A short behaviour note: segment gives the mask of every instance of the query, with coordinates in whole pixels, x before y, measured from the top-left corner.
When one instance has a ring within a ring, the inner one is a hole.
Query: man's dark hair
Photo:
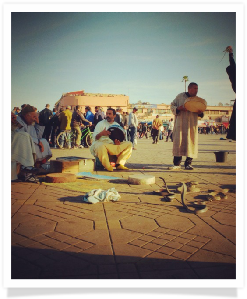
[[[189,88],[195,85],[198,86],[198,84],[194,82],[192,82],[188,85],[188,89]]]
[[[107,110],[109,110],[113,111],[113,115],[116,115],[116,110],[113,108],[107,108]]]
[[[87,106],[84,108],[88,110],[91,111],[91,107],[90,106]]]
[[[32,112],[36,112],[35,107],[30,105],[27,105],[22,109],[21,114],[23,116],[24,116],[29,113]]]
[[[74,108],[76,108],[77,111],[81,106],[82,105],[78,105]]]

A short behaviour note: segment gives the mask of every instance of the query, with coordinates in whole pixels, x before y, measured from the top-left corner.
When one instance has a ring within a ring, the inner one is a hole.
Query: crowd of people
[[[206,134],[204,135],[213,134],[217,134],[215,135],[222,134],[227,134],[228,130],[228,126],[227,128],[223,125],[217,125],[215,126],[210,126],[202,127],[198,127],[198,130],[199,134]]]
[[[236,140],[236,101],[228,132],[222,126],[218,128],[213,126],[204,128],[198,127],[198,117],[204,118],[203,111],[192,112],[186,109],[185,104],[188,98],[197,96],[198,90],[198,84],[192,81],[188,86],[188,91],[178,94],[171,104],[171,110],[175,117],[175,121],[169,120],[168,126],[164,126],[158,114],[149,127],[148,123],[139,123],[137,115],[138,108],[134,107],[131,113],[124,112],[120,107],[119,109],[107,108],[106,115],[101,107],[96,106],[93,114],[91,107],[86,106],[84,111],[82,111],[82,106],[77,105],[72,113],[71,106],[64,107],[57,111],[55,107],[51,112],[49,103],[42,111],[37,112],[37,108],[28,104],[22,105],[20,110],[17,106],[11,112],[11,143],[11,159],[21,165],[21,175],[25,181],[32,182],[37,182],[37,178],[35,175],[41,167],[47,171],[50,165],[46,162],[52,157],[51,147],[56,147],[56,140],[59,133],[64,132],[63,136],[70,133],[72,129],[76,134],[76,141],[73,147],[74,149],[86,147],[85,137],[82,137],[82,129],[88,126],[93,136],[92,144],[90,148],[91,153],[97,158],[106,170],[114,171],[109,159],[109,155],[116,155],[116,170],[128,170],[124,163],[130,158],[132,151],[136,149],[137,139],[143,137],[148,138],[150,133],[154,144],[158,144],[159,140],[165,139],[166,143],[170,139],[173,143],[173,166],[167,169],[176,170],[181,169],[182,156],[186,157],[184,164],[185,170],[193,170],[192,161],[198,154],[198,133],[210,134],[227,133],[227,138]],[[232,48],[228,47],[230,65],[227,70],[232,86],[233,90],[236,91],[235,80],[235,64],[233,57]],[[113,126],[118,129],[122,137],[113,137],[112,133],[108,129]],[[67,146],[71,149],[71,143]]]
[[[163,140],[167,142],[170,140],[173,141],[173,131],[174,123],[173,119],[170,119],[168,123],[163,123],[159,125],[157,130],[154,127],[154,123],[157,128],[156,124],[156,120],[155,118],[154,122],[139,122],[137,130],[137,138],[139,139],[144,138],[149,139],[149,138],[153,139],[153,144],[158,144],[159,140]],[[156,118],[160,117],[157,114]]]
[[[76,134],[76,140],[74,148],[82,148],[87,146],[81,132],[84,127],[88,125],[93,135],[93,143],[90,150],[93,155],[98,158],[106,170],[113,171],[107,153],[118,157],[116,164],[118,169],[128,169],[124,166],[133,149],[136,149],[137,139],[142,138],[152,138],[153,144],[157,144],[161,140],[173,142],[174,128],[181,130],[185,124],[174,122],[173,118],[169,120],[169,123],[164,125],[158,114],[151,124],[144,122],[139,122],[137,116],[138,107],[134,107],[132,113],[123,112],[121,108],[116,109],[109,108],[105,114],[102,108],[96,105],[94,114],[90,107],[86,105],[84,113],[81,106],[76,106],[72,114],[71,106],[67,106],[65,109],[61,108],[58,112],[55,108],[51,112],[49,103],[43,110],[38,113],[36,108],[30,105],[22,105],[21,109],[15,107],[12,112],[12,158],[21,164],[21,169],[24,174],[24,181],[37,181],[35,174],[38,168],[42,168],[46,169],[50,165],[46,162],[52,157],[51,148],[56,147],[56,138],[61,131],[68,135],[72,129]],[[184,145],[178,140],[174,150],[174,166],[170,169],[179,169],[182,157],[182,155],[186,155],[185,169],[194,169],[191,165],[192,160],[196,155],[197,147],[195,143]],[[119,142],[108,138],[110,134],[107,129],[112,125],[119,125],[124,133],[124,142]],[[187,117],[192,117],[194,122],[194,127],[197,128],[197,119],[194,113],[181,109],[181,103],[174,100],[172,107],[177,119],[187,111]],[[191,83],[188,88],[188,93],[182,93],[182,97],[187,97],[197,93],[198,87],[197,83]],[[187,123],[186,117],[183,121]],[[198,133],[200,133],[200,128],[198,128]],[[184,146],[186,150],[181,148]]]
[[[88,147],[82,135],[82,131],[87,125],[91,132],[98,132],[99,123],[102,127],[102,121],[108,124],[108,128],[110,124],[114,123],[123,128],[126,140],[130,140],[128,147],[131,145],[131,150],[135,149],[138,121],[136,115],[137,108],[133,109],[133,113],[123,113],[121,109],[112,109],[112,114],[111,116],[109,108],[105,114],[102,108],[98,106],[95,107],[95,113],[91,112],[91,107],[86,106],[84,113],[81,106],[76,106],[72,114],[70,105],[57,111],[55,107],[52,112],[48,103],[43,110],[38,113],[37,108],[28,104],[23,104],[21,108],[15,107],[11,112],[11,149],[11,160],[15,161],[21,165],[20,177],[25,181],[32,182],[37,182],[36,174],[38,173],[40,168],[49,170],[49,163],[46,162],[52,157],[51,148],[56,148],[56,140],[59,133],[64,131],[63,137],[70,133],[72,129],[76,134],[76,140],[73,149]],[[123,157],[121,159],[117,169],[124,169]],[[68,144],[68,148],[71,148],[71,144]],[[109,116],[111,121],[108,122]],[[98,149],[97,153],[101,152]]]
[[[168,124],[163,124],[158,114],[151,124],[146,122],[139,122],[137,116],[138,107],[134,107],[132,113],[123,112],[121,108],[117,109],[109,108],[105,114],[102,108],[96,105],[94,114],[89,106],[85,107],[84,113],[81,106],[76,106],[72,113],[71,106],[67,106],[65,109],[61,108],[59,112],[55,108],[51,112],[49,103],[42,111],[38,112],[36,108],[30,105],[22,105],[21,110],[15,107],[12,112],[12,158],[21,164],[21,169],[24,173],[24,181],[37,181],[35,173],[39,167],[44,168],[48,167],[47,161],[52,157],[51,148],[56,147],[56,138],[61,131],[67,134],[72,130],[76,133],[76,140],[74,148],[82,148],[87,146],[81,132],[84,127],[88,125],[93,135],[93,143],[90,149],[91,153],[99,159],[105,169],[109,171],[114,171],[109,161],[109,155],[117,155],[116,169],[128,169],[125,165],[127,160],[131,155],[132,150],[136,149],[137,139],[152,137],[153,144],[157,144],[161,140],[173,142],[175,135],[176,141],[173,147],[174,159],[174,166],[169,169],[173,170],[180,169],[180,165],[183,155],[186,155],[185,168],[189,170],[194,169],[191,165],[192,161],[197,155],[197,137],[196,133],[218,133],[217,129],[213,127],[204,128],[203,132],[197,125],[197,115],[203,117],[202,113],[196,114],[186,110],[183,106],[182,102],[188,97],[197,94],[198,86],[196,83],[191,83],[188,87],[188,92],[178,95],[172,104],[172,109],[176,117],[176,121],[170,119]],[[112,125],[117,125],[122,128],[124,134],[125,140],[121,142],[109,138],[110,133],[107,129]],[[186,144],[184,144],[184,139],[179,139],[184,129],[187,135]],[[183,128],[189,123],[193,123],[191,128]],[[193,128],[193,137],[190,141],[190,133]],[[188,117],[193,119],[188,122]]]

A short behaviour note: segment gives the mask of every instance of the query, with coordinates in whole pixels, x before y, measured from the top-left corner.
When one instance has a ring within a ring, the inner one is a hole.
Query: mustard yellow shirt
[[[64,110],[66,111],[61,112],[59,116],[60,124],[60,130],[71,130],[71,124],[72,116],[72,112],[68,109]]]
[[[153,121],[153,126],[152,127],[157,130],[159,129],[159,127],[163,125],[162,120],[158,118],[155,118]]]

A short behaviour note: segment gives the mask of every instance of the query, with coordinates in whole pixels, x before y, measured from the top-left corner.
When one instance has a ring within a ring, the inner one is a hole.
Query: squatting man
[[[113,167],[111,165],[109,161],[109,155],[117,155],[116,168],[118,170],[128,170],[128,168],[124,166],[126,162],[130,157],[132,152],[132,143],[128,141],[119,142],[116,138],[114,141],[109,138],[111,132],[108,131],[108,128],[113,125],[119,126],[119,124],[113,120],[115,119],[116,113],[115,109],[111,108],[108,108],[106,114],[106,118],[98,123],[95,128],[93,135],[93,142],[90,148],[92,155],[98,158],[106,170],[113,171]]]

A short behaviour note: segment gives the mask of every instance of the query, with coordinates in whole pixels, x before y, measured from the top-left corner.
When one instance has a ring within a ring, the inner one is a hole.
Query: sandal
[[[35,167],[30,166],[26,167],[22,165],[21,168],[21,172],[24,173],[38,173],[39,171],[39,169]]]
[[[28,173],[24,175],[24,181],[27,182],[35,183],[39,183],[39,180],[34,174]]]
[[[49,171],[50,169],[50,164],[42,164],[41,167],[43,169],[46,171]]]

